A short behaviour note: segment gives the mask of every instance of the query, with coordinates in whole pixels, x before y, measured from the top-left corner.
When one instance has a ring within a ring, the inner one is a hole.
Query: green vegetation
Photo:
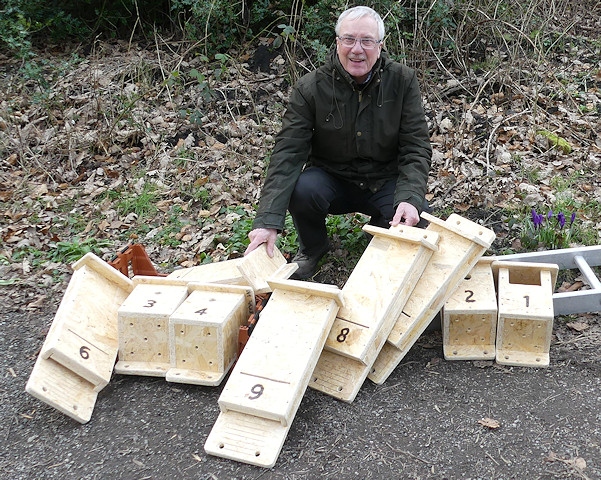
[[[49,257],[51,261],[67,264],[71,264],[78,260],[86,254],[91,252],[94,253],[99,254],[101,248],[111,247],[111,243],[105,240],[98,240],[93,238],[81,239],[77,237],[70,240],[57,242],[54,249],[50,253]]]

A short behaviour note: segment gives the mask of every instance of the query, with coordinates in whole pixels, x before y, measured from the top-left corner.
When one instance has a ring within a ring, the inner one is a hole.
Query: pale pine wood
[[[489,360],[495,358],[496,327],[498,314],[496,293],[491,265],[493,258],[485,257],[480,259],[446,302],[443,309],[442,329],[443,337],[443,352],[446,360]]]
[[[250,314],[254,313],[254,293],[251,287],[192,283],[188,285],[190,294],[169,318],[170,369],[166,372],[166,380],[172,382],[214,386],[219,385],[237,358],[238,346],[238,334],[240,327],[246,323]]]
[[[122,374],[165,377],[167,371],[171,368],[168,327],[170,316],[185,299],[188,294],[187,281],[180,279],[170,279],[166,277],[137,276],[133,278],[134,289],[118,310],[119,360],[115,366],[115,372]]]
[[[72,371],[51,359],[45,359],[39,355],[26,385],[26,392],[45,403],[82,424],[87,423],[91,418],[98,394],[94,385]]]
[[[312,377],[310,387],[346,402],[353,401],[365,380],[397,317],[400,313],[410,294],[436,248],[438,234],[412,227],[399,226],[388,229],[366,226],[365,230],[371,233],[373,237],[343,289],[345,305],[338,313]]]
[[[118,350],[117,327],[117,310],[134,287],[131,280],[92,253],[88,253],[72,266],[74,271],[54,318],[40,353],[44,359],[51,359],[84,378],[95,386],[97,392],[109,384]]]
[[[495,261],[492,265],[497,281],[498,299],[499,304],[496,350],[496,363],[507,365],[535,367],[547,367],[550,362],[550,351],[554,314],[552,297],[559,267],[555,264],[516,262],[501,262]]]
[[[342,294],[333,287],[322,287],[318,284],[303,282],[279,280],[270,283],[273,292],[263,311],[219,398],[221,413],[205,444],[205,451],[210,454],[265,467],[272,467],[275,463],[307,386],[309,380],[339,307],[343,304]]]
[[[256,294],[267,293],[272,291],[267,282],[267,278],[276,278],[287,279],[299,266],[295,264],[287,264],[286,260],[279,250],[275,246],[273,257],[270,257],[267,253],[266,244],[262,244],[243,258],[238,267],[247,284],[251,286]]]
[[[229,411],[220,413],[204,445],[205,453],[269,469],[275,465],[291,425],[284,426],[279,421],[271,420],[234,411]]]
[[[234,259],[200,265],[192,267],[179,269],[174,271],[167,276],[168,279],[181,279],[190,282],[215,283],[233,285],[247,285],[247,282],[238,267],[244,260],[243,257]]]
[[[307,282],[303,293],[298,291],[298,283],[293,283],[293,288],[286,290],[283,280],[274,291],[262,312],[253,332],[229,378],[219,399],[219,405],[223,411],[233,410],[278,421],[285,425],[290,423],[295,414],[325,340],[342,300],[340,292],[336,295],[331,289],[324,290]]]
[[[415,342],[427,327],[459,284],[495,239],[495,235],[493,231],[453,213],[445,222],[425,212],[421,216],[430,222],[426,230],[438,233],[440,237],[438,251],[434,253],[405,306],[402,312],[397,319],[387,341],[398,351],[388,348],[385,355],[380,354],[374,363],[369,378],[376,383],[382,384],[401,361]]]

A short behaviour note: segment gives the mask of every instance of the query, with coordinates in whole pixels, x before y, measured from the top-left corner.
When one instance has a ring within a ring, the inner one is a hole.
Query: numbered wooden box
[[[554,316],[553,301],[553,292],[559,268],[554,264],[495,261],[492,266],[496,281],[498,297],[498,317],[496,347],[496,360],[498,364],[535,367],[544,367],[549,365],[550,359],[549,355]]]
[[[118,349],[117,328],[117,312],[121,304],[133,289],[132,281],[92,253],[88,253],[73,265],[73,273],[26,386],[26,392],[81,423],[86,423],[91,417],[99,391],[110,381]]]
[[[237,358],[238,344],[238,334],[240,327],[246,323],[250,314],[254,313],[254,293],[251,287],[192,283],[188,287],[190,294],[169,318],[170,369],[166,372],[166,380],[171,382],[218,386]]]
[[[52,359],[80,376],[94,385],[97,391],[101,390],[110,380],[117,355],[118,346],[117,331],[117,312],[123,302],[133,289],[132,281],[92,253],[88,253],[73,265],[74,272],[60,304],[40,354],[45,359]]]
[[[497,316],[497,301],[493,275],[491,267],[492,257],[486,257],[481,259],[467,275],[444,305],[442,326],[443,338],[443,352],[446,360],[489,360],[495,358],[495,351]]]
[[[118,311],[118,323],[119,345],[118,356],[119,360],[115,366],[115,372],[122,374],[165,377],[167,371],[171,368],[169,340],[169,318],[184,300],[188,294],[187,282],[183,280],[148,276],[137,276],[133,278],[134,288],[132,292],[126,299]]]
[[[397,317],[403,309],[417,281],[437,248],[438,234],[412,227],[400,226],[387,229],[367,225],[364,229],[374,235],[342,290],[346,305],[340,309],[313,374],[310,387],[347,402],[352,402],[369,374],[372,364],[385,341]]]
[[[333,286],[291,280],[273,281],[269,280],[273,292],[258,321],[219,398],[221,413],[205,444],[205,451],[210,454],[265,467],[274,466],[290,427],[339,307],[343,302],[340,290]]]
[[[435,317],[458,286],[495,239],[495,232],[456,214],[451,214],[445,222],[424,212],[421,216],[429,222],[427,230],[440,234],[438,250],[434,253],[405,306],[396,321],[386,342],[373,365],[369,378],[377,384],[383,383],[394,370]]]

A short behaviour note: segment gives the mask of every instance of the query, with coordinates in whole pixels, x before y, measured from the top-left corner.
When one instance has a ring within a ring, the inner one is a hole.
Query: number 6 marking
[[[259,384],[255,384],[251,389],[251,393],[255,395],[247,397],[251,400],[254,400],[259,398],[263,393],[264,389],[263,385]]]
[[[80,355],[83,359],[87,359],[90,357],[89,348],[85,346],[82,346],[79,351]]]

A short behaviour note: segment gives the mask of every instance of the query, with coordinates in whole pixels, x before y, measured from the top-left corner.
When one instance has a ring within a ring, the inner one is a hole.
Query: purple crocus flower
[[[557,219],[561,230],[565,226],[566,220],[565,216],[562,211],[557,214]]]
[[[572,225],[575,220],[576,216],[576,212],[573,212],[571,215],[570,222],[570,226]]]
[[[532,214],[532,221],[535,227],[535,228],[539,228],[542,224],[544,217],[541,215],[537,213],[535,209],[532,209],[531,216]]]
[[[547,219],[549,219],[550,220],[553,216],[554,214],[552,210],[549,210],[548,214],[547,215]]]

